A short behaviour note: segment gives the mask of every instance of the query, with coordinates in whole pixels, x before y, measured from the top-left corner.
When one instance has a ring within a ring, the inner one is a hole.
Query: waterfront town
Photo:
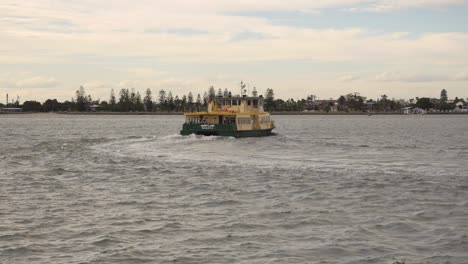
[[[62,112],[86,112],[145,113],[175,113],[201,111],[206,108],[207,104],[217,97],[228,97],[233,94],[227,89],[215,89],[212,85],[202,96],[199,92],[196,96],[191,92],[183,96],[173,95],[171,91],[159,90],[155,96],[149,87],[143,96],[133,89],[122,89],[117,93],[112,89],[107,100],[93,99],[92,95],[87,93],[82,85],[70,100],[60,102],[56,99],[48,99],[43,102],[31,100],[20,102],[19,96],[11,98],[7,93],[5,103],[0,103],[0,113]],[[394,114],[459,113],[468,113],[468,98],[449,97],[446,89],[441,90],[440,98],[418,97],[407,100],[391,98],[387,95],[382,95],[378,98],[369,98],[358,93],[352,93],[338,96],[337,98],[319,99],[317,95],[309,95],[301,99],[282,99],[276,98],[273,89],[268,88],[263,96],[265,97],[265,110],[272,113],[335,114],[360,114],[371,113]]]

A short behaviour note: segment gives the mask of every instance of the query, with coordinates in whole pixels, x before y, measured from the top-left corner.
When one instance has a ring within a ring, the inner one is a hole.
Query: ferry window
[[[241,124],[248,124],[252,123],[249,121],[251,121],[250,118],[240,117],[242,118],[238,118],[238,123]]]
[[[188,117],[187,119],[188,123],[194,124],[198,124],[199,122],[199,118],[195,117]]]
[[[237,107],[238,103],[238,100],[233,100],[232,103],[232,105],[236,105]]]
[[[253,100],[253,106],[256,107],[258,106],[258,100]]]
[[[252,101],[250,100],[247,101],[248,104],[246,105],[251,106],[252,105]]]

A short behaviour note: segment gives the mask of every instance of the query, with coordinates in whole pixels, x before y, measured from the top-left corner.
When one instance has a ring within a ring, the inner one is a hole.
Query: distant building
[[[370,111],[378,109],[377,108],[377,102],[372,100],[368,100],[370,101],[365,102],[366,109]]]
[[[402,109],[403,114],[407,115],[418,114],[426,114],[426,111],[424,109],[416,107],[415,108],[411,107],[406,107]]]
[[[462,111],[463,112],[468,112],[468,102],[466,102],[463,104]]]
[[[95,104],[90,106],[90,109],[93,113],[94,112],[100,111],[98,110],[102,107],[99,105]]]
[[[426,111],[424,109],[416,107],[417,108],[413,108],[412,110],[412,114],[426,114]]]
[[[464,103],[460,101],[461,102],[459,102],[455,104],[455,109],[453,110],[458,111],[462,111],[464,106]]]
[[[313,111],[326,111],[337,112],[338,110],[338,101],[336,100],[331,99],[329,100],[308,100],[306,103],[306,107],[305,105],[306,110]]]
[[[22,112],[22,109],[20,108],[2,108],[1,107],[0,112]]]
[[[403,114],[408,115],[412,113],[412,111],[413,107],[406,107],[402,109]]]

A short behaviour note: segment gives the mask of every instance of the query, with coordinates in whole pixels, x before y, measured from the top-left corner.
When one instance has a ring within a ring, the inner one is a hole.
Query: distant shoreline
[[[42,112],[0,112],[0,115],[4,114],[7,115],[11,115],[38,114],[49,114],[72,115],[146,115],[169,116],[174,116],[183,115],[183,112],[48,112],[50,113]],[[365,112],[327,112],[270,112],[271,116],[279,115],[290,115],[313,116],[317,116],[319,115],[328,116],[349,115],[347,116],[366,115],[403,115],[402,113],[396,112],[373,112],[369,113]],[[424,115],[468,115],[468,112],[432,112],[431,113],[427,113]]]
[[[397,112],[369,112],[371,113],[365,112],[331,112],[325,113],[327,112],[271,112],[271,115],[331,115],[329,116],[338,115],[404,115],[403,113]],[[423,115],[453,115],[468,114],[468,112],[433,112],[431,113],[427,113]],[[412,115],[416,115],[418,114],[414,114]]]

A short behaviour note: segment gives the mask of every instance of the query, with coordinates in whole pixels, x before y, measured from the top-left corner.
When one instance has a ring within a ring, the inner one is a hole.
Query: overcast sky
[[[180,96],[189,92],[202,93],[210,86],[237,91],[241,80],[262,93],[268,88],[272,88],[278,98],[302,98],[312,93],[323,99],[355,92],[374,98],[386,93],[391,98],[438,97],[442,88],[447,89],[449,97],[468,97],[468,1],[464,0],[204,0],[173,0],[169,1],[147,0],[77,0],[19,1],[1,0],[0,5],[0,94],[20,95],[21,100],[70,99],[81,84],[95,99],[108,100],[110,89],[134,88],[142,93],[149,87],[155,92],[164,89]]]

